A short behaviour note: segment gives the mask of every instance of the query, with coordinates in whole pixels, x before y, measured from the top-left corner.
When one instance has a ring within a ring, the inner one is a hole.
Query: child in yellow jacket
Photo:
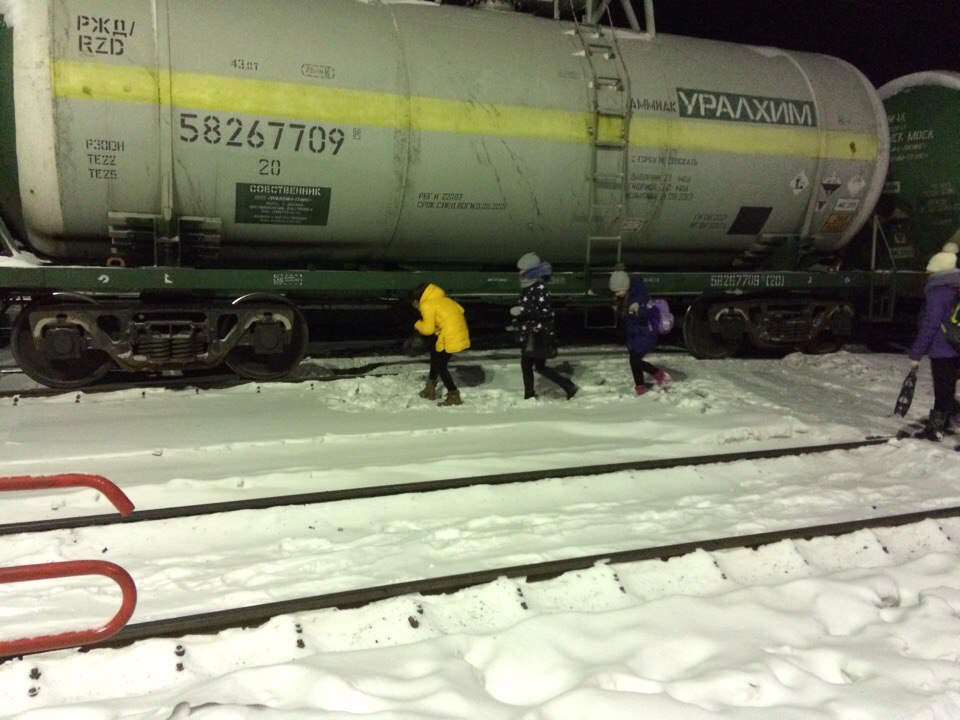
[[[435,346],[431,351],[430,374],[425,388],[420,392],[420,396],[429,399],[436,399],[436,384],[439,377],[447,389],[447,396],[441,406],[462,405],[460,394],[449,372],[448,364],[452,354],[470,348],[470,339],[463,307],[448,297],[441,288],[433,284],[423,284],[414,289],[411,295],[411,303],[421,313],[421,319],[415,323],[414,329],[422,335],[437,335]]]

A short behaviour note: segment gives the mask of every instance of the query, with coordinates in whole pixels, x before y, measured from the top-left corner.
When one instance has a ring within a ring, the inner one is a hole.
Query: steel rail
[[[350,500],[387,497],[408,494],[418,494],[486,485],[504,485],[583,476],[593,476],[626,471],[649,471],[727,463],[748,460],[768,459],[849,450],[884,444],[894,438],[873,437],[857,441],[786,448],[604,464],[531,471],[382,485],[232,501],[146,510],[137,510],[123,518],[110,514],[0,524],[0,536],[175,519],[288,506],[320,504]]]
[[[523,565],[505,567],[330,593],[302,598],[277,601],[248,607],[202,613],[129,625],[108,640],[83,647],[82,650],[106,647],[116,648],[149,638],[178,637],[188,634],[210,634],[233,628],[256,627],[277,616],[332,608],[347,609],[386,599],[412,594],[429,595],[446,594],[495,581],[500,578],[524,578],[532,582],[549,580],[571,571],[588,569],[598,564],[618,564],[658,559],[663,561],[699,551],[710,552],[742,548],[756,548],[787,540],[808,540],[821,537],[840,536],[864,530],[902,526],[930,519],[952,518],[960,516],[959,506],[910,513],[720,538],[697,540],[677,544],[603,553]]]
[[[391,374],[377,371],[406,366],[426,366],[428,358],[424,355],[413,359],[377,361],[351,368],[329,368],[330,375],[310,375],[310,366],[303,368],[306,374],[298,374],[296,369],[288,376],[269,381],[251,380],[229,372],[192,376],[144,377],[126,382],[106,381],[78,389],[34,388],[0,391],[0,399],[21,399],[58,397],[72,394],[78,396],[143,389],[171,389],[194,388],[201,390],[225,389],[245,384],[296,384],[308,382],[328,382]],[[581,357],[602,357],[623,355],[621,348],[614,350],[568,350],[559,360],[569,360]],[[486,361],[516,361],[519,357],[518,353],[508,354],[499,352],[486,356],[477,357],[474,364]],[[18,368],[0,369],[0,373],[25,374]]]

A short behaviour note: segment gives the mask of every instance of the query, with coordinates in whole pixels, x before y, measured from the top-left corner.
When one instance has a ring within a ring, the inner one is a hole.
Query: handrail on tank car
[[[872,236],[871,243],[870,278],[868,294],[868,319],[872,321],[883,321],[888,322],[893,320],[897,294],[897,282],[890,284],[889,296],[885,298],[886,302],[883,306],[886,311],[877,313],[877,300],[878,296],[877,283],[878,257],[878,237],[882,240],[887,258],[891,264],[891,269],[895,276],[898,271],[896,259],[878,214],[874,213],[872,217]]]
[[[132,513],[135,508],[130,500],[117,485],[101,476],[85,474],[63,474],[51,476],[26,476],[0,477],[0,492],[6,491],[29,490],[75,487],[87,487],[97,490],[111,502],[121,515],[125,517]]]
[[[122,594],[121,606],[112,619],[100,628],[4,641],[0,641],[0,657],[15,656],[89,644],[111,637],[126,625],[136,608],[137,592],[133,579],[125,569],[111,562],[96,560],[82,560],[0,568],[0,584],[79,576],[100,575],[110,578],[120,587]]]

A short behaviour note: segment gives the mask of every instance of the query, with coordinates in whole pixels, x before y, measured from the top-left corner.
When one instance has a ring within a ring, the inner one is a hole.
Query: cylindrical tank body
[[[960,226],[960,72],[934,71],[912,74],[885,84],[879,91],[889,117],[891,148],[888,181],[883,194],[882,213],[891,232],[889,239],[894,259],[900,267],[923,270],[927,261]]]
[[[320,0],[9,0],[15,5],[13,80],[22,217],[34,249],[55,258],[103,261],[112,214],[215,218],[222,221],[220,262],[226,265],[296,265],[347,262],[500,265],[533,248],[555,263],[584,263],[590,236],[621,236],[625,260],[652,268],[726,266],[765,235],[801,236],[825,253],[842,247],[869,215],[887,171],[887,120],[874,89],[856,69],[836,58],[662,35],[596,33],[568,22],[416,2]],[[626,167],[625,202],[617,179]]]

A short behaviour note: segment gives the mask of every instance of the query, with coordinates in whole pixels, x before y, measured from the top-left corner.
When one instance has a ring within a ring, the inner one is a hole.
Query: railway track
[[[233,501],[135,511],[126,517],[114,514],[106,514],[0,524],[0,536],[74,529],[204,516],[232,512],[300,505],[320,504],[350,500],[379,498],[408,494],[418,494],[486,485],[502,485],[572,477],[593,476],[625,471],[648,471],[804,455],[854,449],[884,444],[893,438],[876,437],[857,441],[765,450],[581,466],[543,470],[383,485]]]
[[[960,517],[960,507],[950,507],[750,534],[695,540],[681,543],[592,554],[530,564],[507,566],[367,587],[132,624],[105,641],[84,647],[80,650],[121,647],[144,639],[215,633],[232,628],[256,627],[280,615],[334,608],[347,609],[390,598],[412,594],[430,595],[450,593],[495,581],[502,577],[544,581],[575,570],[584,570],[601,563],[617,564],[678,557],[700,550],[707,552],[740,548],[754,548],[787,540],[802,540],[848,534],[862,530],[895,527],[927,520]],[[544,479],[606,474],[628,470],[646,471],[851,450],[888,443],[888,437],[875,437],[850,442],[779,449],[599,465],[422,482],[170,508],[136,512],[126,518],[94,516],[1,525],[0,534],[31,533],[105,525],[153,521],[255,509],[421,493],[483,485],[531,482]]]
[[[495,581],[499,578],[524,578],[529,582],[550,580],[568,572],[588,569],[600,563],[619,564],[658,559],[664,561],[699,551],[709,552],[742,548],[753,549],[787,540],[807,540],[845,535],[863,530],[897,527],[927,520],[960,517],[960,507],[945,508],[745,535],[699,540],[682,543],[589,555],[531,564],[495,568],[479,571],[403,582],[280,601],[234,609],[196,614],[129,625],[108,640],[79,648],[83,651],[99,648],[118,648],[141,640],[197,634],[214,634],[228,629],[256,627],[277,616],[332,608],[347,609],[409,594],[431,595],[446,594]]]
[[[142,376],[128,381],[118,380],[119,374],[109,375],[96,384],[79,389],[34,388],[16,390],[0,391],[0,399],[48,398],[73,395],[77,396],[153,388],[210,390],[225,389],[251,383],[267,384],[263,381],[254,381],[230,372],[219,373],[149,377]],[[377,375],[389,374],[392,369],[421,366],[426,367],[427,361],[425,356],[410,359],[377,361],[351,368],[320,367],[312,364],[303,365],[289,375],[269,382],[274,383],[294,384],[306,382],[326,382]],[[622,350],[608,350],[571,351],[563,354],[560,361],[586,357],[601,357],[622,355]],[[518,360],[518,354],[498,352],[475,358],[475,364],[489,361],[496,362]],[[23,371],[15,367],[0,367],[0,375],[24,375]]]

